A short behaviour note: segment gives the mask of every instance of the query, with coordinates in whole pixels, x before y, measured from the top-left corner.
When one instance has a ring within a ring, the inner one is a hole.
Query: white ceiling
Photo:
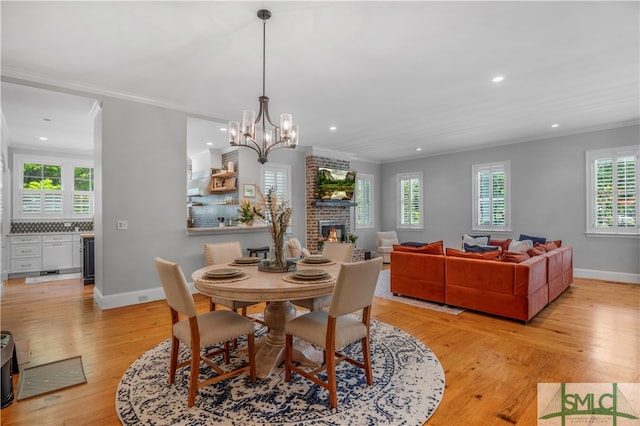
[[[20,94],[5,82],[31,81],[103,95],[119,96],[172,107],[219,121],[240,120],[243,109],[257,109],[262,87],[262,24],[255,13],[264,6],[274,14],[267,24],[266,95],[270,97],[271,117],[289,111],[300,128],[300,144],[353,154],[359,158],[381,162],[496,145],[637,123],[640,117],[639,2],[179,2],[1,2],[2,69],[2,110],[9,128],[11,145],[37,144],[29,117],[29,102],[36,101],[33,121],[42,120],[44,114],[87,114],[87,98],[66,110],[72,104],[63,100],[44,111],[41,95]],[[226,136],[215,122],[193,133],[204,132],[219,148],[226,145]],[[70,142],[87,130],[67,127]],[[496,74],[506,77],[500,84],[491,81]]]

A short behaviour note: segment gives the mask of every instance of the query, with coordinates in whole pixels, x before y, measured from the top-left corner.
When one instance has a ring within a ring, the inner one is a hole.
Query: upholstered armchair
[[[397,235],[395,231],[388,231],[384,232],[376,232],[376,253],[378,257],[382,257],[384,263],[390,263],[390,254],[393,250],[393,245],[399,244]]]
[[[296,238],[292,238],[287,241],[285,248],[285,254],[287,258],[300,258],[305,257],[310,255],[309,251],[301,245],[300,241]]]

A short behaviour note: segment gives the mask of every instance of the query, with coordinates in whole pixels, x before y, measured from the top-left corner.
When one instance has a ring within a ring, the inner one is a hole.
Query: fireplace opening
[[[347,221],[325,220],[321,220],[319,223],[319,235],[325,238],[326,241],[331,242],[345,242],[347,237]]]

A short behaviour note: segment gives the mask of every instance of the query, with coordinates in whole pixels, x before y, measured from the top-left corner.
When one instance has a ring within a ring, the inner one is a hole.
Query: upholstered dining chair
[[[155,257],[155,265],[171,312],[172,338],[169,371],[169,383],[174,384],[177,369],[190,365],[188,404],[189,408],[195,404],[196,395],[199,388],[213,384],[242,373],[249,373],[251,380],[255,382],[256,374],[254,328],[254,323],[248,319],[234,312],[226,310],[212,311],[198,315],[187,281],[179,264]],[[245,366],[229,371],[224,370],[213,360],[213,356],[223,354],[224,363],[228,363],[230,359],[229,341],[237,338],[247,334],[249,364]],[[198,383],[201,361],[210,366],[216,372],[216,376]],[[189,360],[178,362],[178,357],[180,342],[184,343],[192,352]],[[220,348],[202,355],[202,350],[220,344],[224,345]],[[180,319],[180,314],[187,318]]]
[[[239,241],[233,241],[235,242],[219,243],[208,243],[204,245],[205,261],[207,266],[212,265],[229,263],[242,256],[242,249]],[[260,303],[261,302],[243,302],[217,297],[211,297],[210,302],[210,310],[212,311],[216,310],[216,304],[222,305],[236,312],[240,309],[243,316],[247,316],[247,307],[253,305]]]
[[[340,243],[330,242],[325,244],[322,254],[329,259],[339,262],[351,262],[354,249],[355,248],[353,243]],[[311,298],[291,301],[294,305],[314,311],[328,307],[331,302],[331,295],[328,295]]]
[[[378,278],[383,262],[382,257],[369,260],[341,265],[331,303],[329,309],[310,312],[288,321],[285,326],[286,339],[285,354],[285,380],[290,382],[292,371],[329,390],[330,408],[337,408],[337,387],[336,364],[344,360],[363,369],[368,385],[373,385],[373,378],[370,351],[370,340],[369,336],[371,307]],[[324,365],[309,371],[295,365],[293,359],[293,337],[302,339],[317,347],[322,348],[324,352]],[[362,348],[362,360],[351,358],[337,351],[349,344],[360,340]],[[323,381],[317,375],[326,370],[327,381]],[[362,310],[360,318],[350,314]]]

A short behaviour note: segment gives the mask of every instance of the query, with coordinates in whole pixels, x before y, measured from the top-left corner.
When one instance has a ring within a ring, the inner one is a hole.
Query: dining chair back
[[[286,341],[285,345],[285,381],[290,381],[292,371],[327,389],[331,409],[338,406],[337,389],[336,364],[342,361],[346,361],[364,370],[367,384],[372,385],[373,379],[370,350],[370,339],[369,334],[371,314],[371,307],[380,270],[383,263],[382,257],[360,262],[342,264],[336,280],[336,284],[329,309],[313,311],[293,319],[285,324]],[[293,337],[300,338],[322,349],[324,354],[324,363],[321,367],[309,370],[293,363]],[[349,357],[337,351],[358,339],[361,343],[362,353],[362,360]],[[317,375],[326,371],[326,382]],[[361,310],[360,317],[351,314]]]
[[[322,253],[324,256],[336,261],[341,262],[351,262],[353,254],[355,244],[351,243],[325,242]]]
[[[242,249],[239,241],[219,243],[208,243],[204,244],[205,262],[207,266],[230,263],[242,256]],[[242,315],[247,316],[247,307],[260,303],[258,302],[246,302],[236,301],[219,297],[210,297],[210,311],[216,310],[216,305],[222,305],[234,311],[241,310]]]
[[[211,265],[228,263],[232,262],[243,255],[241,245],[239,241],[232,241],[234,242],[218,243],[208,243],[204,245],[205,258],[206,266]]]
[[[341,262],[351,262],[354,249],[354,243],[344,243],[330,242],[325,244],[322,254],[329,259]],[[330,305],[332,298],[331,294],[324,296],[320,296],[312,298],[296,300],[292,301],[293,304],[313,311],[326,308]]]
[[[179,264],[155,257],[155,265],[171,312],[172,338],[169,369],[169,383],[173,385],[178,368],[190,366],[188,403],[189,407],[194,406],[198,388],[213,384],[242,373],[249,373],[251,380],[255,381],[256,375],[254,325],[251,321],[232,311],[215,311],[198,315],[195,304],[183,272]],[[249,364],[232,370],[225,370],[214,361],[213,356],[222,355],[224,362],[228,363],[230,359],[230,341],[245,335],[247,339]],[[200,368],[201,361],[209,365],[216,374],[209,379],[199,382]],[[181,342],[191,349],[190,359],[178,362],[179,347]],[[200,351],[214,346],[215,349],[204,354]],[[181,319],[181,315],[187,318]]]

